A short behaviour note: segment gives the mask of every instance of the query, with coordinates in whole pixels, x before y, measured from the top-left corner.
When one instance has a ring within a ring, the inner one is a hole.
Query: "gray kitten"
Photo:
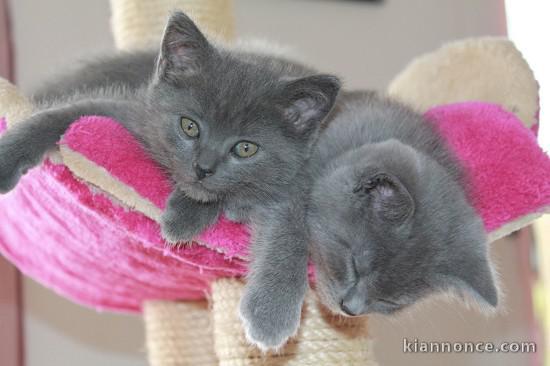
[[[292,234],[296,228],[283,217],[277,220],[278,213],[285,212],[296,180],[301,181],[297,174],[302,174],[322,123],[334,104],[340,85],[336,76],[316,75],[308,68],[282,59],[244,52],[232,51],[212,45],[189,18],[180,11],[171,16],[166,28],[157,61],[157,52],[142,52],[125,54],[94,62],[50,84],[36,96],[36,101],[51,104],[6,133],[0,140],[0,192],[10,191],[26,171],[40,163],[46,152],[54,147],[71,122],[83,115],[104,115],[114,117],[137,137],[173,180],[176,188],[170,197],[161,225],[164,237],[172,242],[188,241],[217,220],[221,212],[234,220],[251,222],[254,234],[248,292],[262,294],[265,280],[285,264],[277,260],[294,250],[294,235],[283,236],[281,227]],[[299,313],[285,311],[302,300],[308,285],[286,290],[291,306],[282,305],[269,314],[283,325],[299,321]],[[250,340],[261,343],[263,325],[256,320],[267,304],[254,308],[252,303],[247,312],[250,326]],[[294,282],[294,275],[290,273],[277,282],[283,286],[286,280]],[[295,267],[305,267],[305,251]],[[288,327],[283,327],[281,337],[286,340]],[[305,283],[299,270],[296,278]]]
[[[487,253],[486,236],[480,219],[467,201],[459,165],[429,122],[409,108],[370,92],[343,93],[310,159],[308,168],[289,194],[295,196],[273,213],[274,222],[280,225],[270,238],[276,241],[282,238],[296,245],[282,250],[268,243],[257,243],[266,247],[258,257],[255,263],[280,263],[268,271],[260,272],[263,276],[254,293],[246,291],[241,304],[241,315],[245,322],[247,335],[265,349],[281,347],[297,330],[303,298],[294,297],[307,289],[307,262],[308,250],[316,269],[317,278],[316,289],[323,303],[335,313],[350,316],[378,313],[392,314],[434,293],[447,292],[470,295],[481,305],[497,306],[497,292]]]
[[[322,136],[311,164],[315,175],[308,215],[308,223],[311,235],[310,251],[317,270],[317,290],[324,301],[333,311],[349,315],[360,315],[374,312],[389,314],[404,308],[433,293],[440,292],[468,293],[481,305],[497,306],[497,293],[487,253],[487,238],[481,221],[468,202],[460,169],[440,137],[423,117],[402,105],[367,92],[358,92],[348,96],[340,111]]]

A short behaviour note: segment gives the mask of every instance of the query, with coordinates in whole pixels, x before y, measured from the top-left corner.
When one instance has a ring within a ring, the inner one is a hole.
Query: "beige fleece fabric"
[[[499,104],[519,117],[528,128],[536,123],[539,106],[538,99],[538,84],[528,64],[512,42],[501,38],[477,38],[453,42],[444,46],[437,50],[414,59],[390,84],[388,90],[389,94],[414,107],[423,112],[434,106],[451,103],[474,100]]]
[[[17,123],[26,118],[32,113],[33,108],[30,102],[15,86],[5,79],[0,78],[0,116],[5,117],[9,128],[13,127]]]

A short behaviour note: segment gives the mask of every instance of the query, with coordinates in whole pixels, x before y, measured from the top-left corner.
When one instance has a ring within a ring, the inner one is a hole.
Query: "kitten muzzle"
[[[210,168],[204,167],[196,163],[193,166],[198,180],[200,181],[208,177],[213,175],[215,172],[214,170]]]
[[[349,290],[340,302],[340,307],[344,314],[350,316],[356,316],[364,314],[366,312],[367,308],[366,294],[362,291],[360,291],[360,286],[356,285]]]

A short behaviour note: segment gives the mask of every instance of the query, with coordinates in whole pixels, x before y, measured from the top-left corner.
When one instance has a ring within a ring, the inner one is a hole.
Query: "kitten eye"
[[[184,117],[182,117],[180,123],[181,123],[181,127],[185,134],[190,137],[193,138],[198,138],[200,133],[198,125],[192,120],[188,118]]]
[[[232,150],[235,155],[241,158],[247,158],[252,156],[256,154],[259,148],[257,145],[251,142],[245,141],[241,141],[234,146]]]

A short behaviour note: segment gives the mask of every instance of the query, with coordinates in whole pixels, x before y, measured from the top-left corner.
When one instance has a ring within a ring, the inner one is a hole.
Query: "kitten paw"
[[[0,194],[4,194],[12,190],[17,184],[20,179],[22,174],[16,171],[10,169],[6,169],[0,164]]]
[[[13,150],[6,144],[0,143],[0,193],[4,194],[12,190],[16,186],[20,179],[32,165],[17,157]]]
[[[175,210],[168,207],[164,212],[161,218],[161,231],[162,235],[167,242],[174,244],[190,241],[199,234],[204,228],[199,222],[192,217],[192,213],[186,213],[181,210]]]
[[[300,322],[301,314],[301,306],[288,306],[281,307],[274,304],[273,297],[269,294],[258,294],[250,295],[246,292],[240,303],[239,315],[245,331],[245,335],[248,342],[256,346],[263,352],[272,351],[277,351],[283,347],[289,339],[297,334]]]
[[[167,206],[161,218],[161,229],[163,237],[171,244],[186,242],[190,241],[215,222],[219,215],[220,210],[219,206],[214,203],[205,203],[196,201],[189,198],[181,191],[177,190],[172,193],[169,199]]]

